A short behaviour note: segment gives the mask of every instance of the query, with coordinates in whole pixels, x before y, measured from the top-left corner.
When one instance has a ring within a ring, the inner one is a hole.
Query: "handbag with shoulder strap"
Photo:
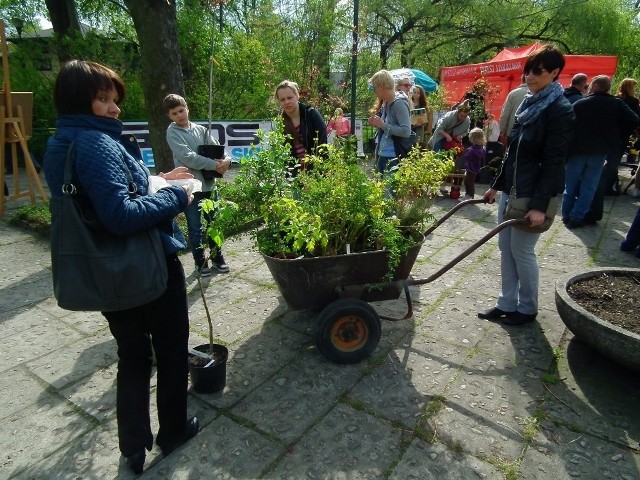
[[[167,289],[168,273],[167,262],[159,232],[156,227],[128,235],[117,235],[107,230],[99,221],[95,213],[82,205],[77,199],[78,187],[73,183],[72,164],[71,159],[74,143],[68,149],[64,173],[63,195],[51,198],[50,205],[52,223],[50,239],[54,294],[60,307],[68,310],[79,311],[116,311],[128,309],[146,304],[160,297]],[[129,194],[135,197],[137,189],[128,167],[124,164],[129,183]]]

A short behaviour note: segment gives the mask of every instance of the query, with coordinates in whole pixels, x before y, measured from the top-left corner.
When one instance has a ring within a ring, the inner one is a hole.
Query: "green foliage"
[[[327,146],[319,156],[306,157],[313,168],[302,170],[294,177],[288,175],[293,163],[281,122],[276,120],[275,129],[262,138],[268,147],[255,153],[255,158],[244,159],[235,182],[224,184],[219,192],[221,198],[233,202],[233,207],[222,201],[208,200],[203,204],[208,211],[220,209],[211,222],[205,222],[207,235],[220,244],[227,232],[259,216],[262,225],[252,232],[258,249],[267,255],[291,258],[335,255],[382,249],[388,251],[390,275],[407,249],[422,239],[418,234],[431,217],[428,210],[438,187],[454,165],[447,155],[415,149],[400,165],[389,181],[383,181],[379,176],[369,177],[348,143],[336,146]],[[395,190],[395,196],[388,195],[391,188]]]
[[[640,55],[640,44],[636,41],[640,28],[636,3],[625,0],[555,0],[532,2],[525,0],[458,0],[454,2],[407,0],[396,2],[369,0],[360,3],[359,20],[358,75],[351,80],[351,35],[352,5],[334,0],[315,0],[307,2],[263,1],[225,3],[221,30],[218,8],[196,0],[181,0],[177,2],[179,36],[186,93],[194,119],[205,119],[208,113],[208,91],[211,38],[214,33],[213,118],[271,118],[277,107],[272,101],[273,87],[286,77],[296,81],[302,86],[303,99],[329,115],[337,105],[364,118],[375,99],[367,89],[366,78],[381,68],[411,67],[421,69],[436,79],[440,67],[485,61],[505,47],[519,46],[536,40],[557,45],[566,53],[619,55],[617,79],[640,75],[637,59]],[[139,77],[140,73],[136,33],[130,16],[119,1],[92,0],[74,2],[81,22],[98,30],[84,36],[70,35],[58,44],[51,38],[31,49],[28,41],[19,42],[11,50],[12,80],[15,90],[34,91],[35,127],[52,127],[54,116],[51,99],[51,90],[56,68],[56,52],[65,50],[70,56],[100,61],[113,67],[126,79],[128,94],[121,117],[127,119],[147,117]],[[41,0],[0,0],[0,17],[7,19],[8,34],[15,35],[14,17],[26,20],[23,36],[38,30],[37,19],[48,17],[47,4]],[[53,71],[43,72],[37,68],[45,56],[53,58]],[[430,94],[429,102],[435,110],[440,109],[440,94]],[[351,82],[356,84],[356,105],[351,105]]]
[[[444,178],[454,171],[453,153],[449,151],[433,152],[414,148],[405,159],[401,162],[395,175],[391,177],[388,183],[390,187],[396,194],[395,214],[402,227],[424,230],[427,222],[433,218],[428,214],[428,209]]]

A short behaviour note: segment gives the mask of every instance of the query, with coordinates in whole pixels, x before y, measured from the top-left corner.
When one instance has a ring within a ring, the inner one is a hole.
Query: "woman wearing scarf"
[[[565,64],[563,54],[553,46],[544,46],[529,56],[524,66],[524,72],[529,91],[516,112],[516,121],[508,139],[508,149],[498,174],[491,186],[484,195],[485,202],[493,203],[498,191],[502,192],[498,206],[498,221],[502,223],[510,190],[515,185],[519,197],[531,197],[526,215],[532,226],[543,224],[549,200],[563,192],[565,160],[574,129],[574,115],[570,104],[563,94],[563,87],[556,81]],[[535,321],[538,308],[539,269],[534,248],[541,234],[514,228],[507,228],[499,233],[499,247],[501,254],[501,289],[495,308],[478,314],[479,318],[501,322],[508,325],[519,325]],[[514,184],[514,167],[517,160],[517,177]]]

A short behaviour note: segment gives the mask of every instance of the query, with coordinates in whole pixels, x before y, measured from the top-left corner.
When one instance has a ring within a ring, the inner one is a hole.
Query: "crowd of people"
[[[65,161],[72,149],[75,157],[74,172],[79,188],[79,199],[108,230],[126,236],[145,229],[157,228],[161,234],[169,275],[166,291],[154,301],[131,309],[103,313],[118,346],[117,417],[120,450],[134,473],[142,473],[146,451],[153,446],[149,404],[152,358],[156,358],[159,429],[155,441],[166,455],[198,433],[198,418],[187,418],[187,391],[188,311],[184,270],[177,253],[186,243],[174,221],[178,213],[185,212],[192,255],[198,275],[211,275],[209,264],[221,274],[229,271],[220,247],[203,238],[203,219],[207,219],[198,202],[212,193],[215,181],[202,173],[209,170],[222,177],[231,163],[223,147],[214,159],[200,153],[200,144],[218,145],[207,129],[190,121],[188,104],[181,95],[167,94],[163,105],[171,122],[165,136],[173,155],[175,169],[158,175],[162,179],[197,179],[202,186],[195,194],[189,186],[167,185],[156,191],[151,188],[153,177],[143,163],[136,143],[121,137],[123,127],[118,118],[125,95],[125,84],[115,71],[93,62],[71,60],[60,69],[54,89],[54,101],[57,112],[56,132],[49,142],[44,164],[46,178],[53,196],[62,195]],[[545,46],[530,55],[525,62],[521,85],[508,94],[499,121],[489,114],[483,128],[471,128],[469,101],[463,101],[433,124],[424,89],[407,78],[394,79],[388,70],[379,70],[368,80],[376,99],[367,123],[375,129],[375,170],[385,177],[412,145],[436,151],[464,144],[461,160],[465,172],[465,199],[475,198],[475,181],[485,162],[487,143],[498,143],[507,148],[499,169],[482,196],[486,203],[498,203],[498,222],[502,222],[512,194],[529,199],[525,216],[532,227],[543,224],[551,200],[562,195],[561,219],[569,229],[577,229],[596,221],[602,190],[618,191],[617,168],[631,135],[639,127],[640,103],[635,95],[636,80],[624,78],[615,97],[610,92],[612,79],[601,74],[589,80],[585,74],[575,74],[570,86],[564,89],[557,81],[566,63],[563,54],[554,46]],[[541,233],[509,227],[499,233],[501,288],[494,308],[478,313],[479,318],[519,326],[537,319],[539,272],[535,249]],[[298,84],[285,79],[274,91],[291,151],[291,177],[311,167],[308,155],[317,154],[329,137],[344,138],[352,134],[352,126],[338,107],[327,124],[318,109],[301,102]],[[640,208],[620,249],[640,253]],[[131,180],[120,166],[124,165],[131,171],[136,194],[131,193]]]

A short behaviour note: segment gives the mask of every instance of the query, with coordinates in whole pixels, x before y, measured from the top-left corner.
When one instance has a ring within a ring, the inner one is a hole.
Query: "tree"
[[[169,120],[162,106],[162,101],[167,94],[172,93],[184,95],[184,88],[177,30],[176,0],[124,0],[133,20],[139,41],[141,61],[141,79],[148,116],[150,139],[157,171],[167,171],[173,168],[172,154],[166,140],[165,133]]]

